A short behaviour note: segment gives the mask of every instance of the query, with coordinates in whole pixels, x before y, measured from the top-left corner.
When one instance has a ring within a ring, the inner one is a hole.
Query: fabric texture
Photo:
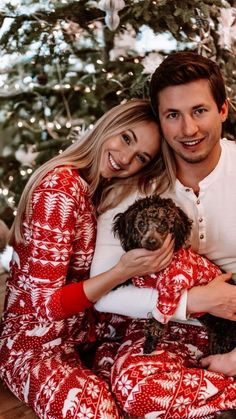
[[[203,285],[208,283],[221,273],[220,269],[206,258],[201,256],[190,249],[183,249],[183,248],[174,253],[173,259],[168,267],[158,273],[141,277],[134,277],[132,280],[133,284],[139,287],[150,287],[158,290],[158,299],[156,302],[155,319],[162,323],[166,323],[173,317],[181,298],[183,291],[191,288],[196,285]]]
[[[0,377],[17,397],[32,407],[39,418],[55,419],[66,418],[119,418],[120,416],[107,384],[97,376],[82,363],[77,348],[89,343],[93,344],[116,335],[116,327],[122,321],[116,316],[94,314],[93,308],[85,309],[91,305],[84,294],[83,289],[78,283],[88,278],[95,243],[96,229],[96,221],[89,194],[88,186],[75,169],[65,168],[57,168],[43,179],[33,194],[29,221],[25,220],[23,225],[26,244],[15,244],[11,271],[7,282],[6,297],[0,332]],[[80,304],[81,312],[76,315],[68,317],[68,304],[63,303],[66,287],[76,287],[77,293],[76,298],[81,299]]]

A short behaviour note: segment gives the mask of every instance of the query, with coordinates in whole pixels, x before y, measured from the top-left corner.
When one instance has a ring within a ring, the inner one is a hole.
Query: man
[[[218,67],[214,62],[190,52],[171,54],[153,75],[150,88],[150,94],[153,107],[158,116],[167,147],[174,158],[177,181],[173,197],[188,213],[195,223],[193,245],[198,252],[205,255],[227,272],[232,272],[236,279],[236,221],[234,213],[234,206],[236,199],[233,182],[236,178],[236,169],[230,170],[235,167],[236,151],[235,143],[228,142],[222,145],[220,141],[222,126],[228,115],[228,106],[223,79]],[[188,302],[189,313],[205,310],[204,297],[217,300],[217,295],[221,296],[222,300],[218,307],[213,307],[208,299],[208,312],[218,316],[236,320],[236,287],[222,282],[220,278],[219,284],[214,284],[214,294],[204,294],[206,290],[200,287],[189,293]],[[209,357],[203,361],[203,365],[214,371],[218,371],[230,375],[236,375],[236,348],[231,355]],[[202,78],[198,77],[202,71]],[[186,73],[182,70],[186,67]]]
[[[156,70],[152,77],[150,91],[153,108],[159,120],[163,135],[163,152],[169,173],[173,180],[173,188],[163,195],[170,197],[183,208],[193,221],[192,248],[198,252],[205,255],[228,273],[220,276],[205,287],[195,287],[183,295],[179,308],[175,314],[176,318],[184,319],[186,313],[206,312],[236,321],[236,287],[227,283],[232,273],[236,278],[236,219],[235,215],[236,199],[235,183],[236,179],[236,143],[226,140],[220,140],[223,121],[227,119],[228,107],[223,79],[218,67],[213,61],[192,52],[181,52],[168,56]],[[157,294],[153,290],[135,289],[131,286],[110,293],[96,304],[98,309],[112,311],[136,317],[147,317],[149,311],[155,316],[154,310]],[[103,215],[98,223],[98,233],[97,244],[92,271],[98,272],[110,266],[105,259],[109,259],[109,264],[114,264],[122,251],[119,245],[112,236],[111,229],[112,219],[115,214],[124,210],[137,196],[131,196],[123,204]],[[130,381],[130,387],[134,386],[134,376],[140,373],[137,366],[126,360],[120,370],[121,381],[116,379],[113,371],[113,390],[127,412],[140,415],[144,412],[139,405],[148,405],[147,396],[151,389],[144,383],[142,392],[127,389],[127,395],[123,395],[118,388],[124,378]],[[206,376],[211,372],[206,372],[205,381],[201,383],[201,390],[209,413],[228,407],[236,409],[236,403],[229,400],[230,384],[225,382],[225,390],[210,376],[211,390],[206,390]],[[236,375],[236,348],[231,353],[212,356],[202,359],[202,366],[207,367],[209,371],[220,372],[229,376]],[[178,401],[184,392],[184,382],[176,382],[171,384],[181,389],[176,396],[165,393],[165,397],[169,397],[164,418],[173,417],[177,408]],[[193,390],[192,400],[184,399],[185,410],[181,417],[207,417],[193,411],[204,402],[198,402],[199,392]],[[180,378],[185,374],[193,379],[192,372],[185,367],[186,358],[180,356],[178,360],[182,366],[176,373]],[[160,412],[160,401],[146,408],[145,412],[156,411]],[[153,382],[159,382],[159,386],[151,390],[157,393],[161,390],[160,378],[152,372]],[[140,348],[135,339],[131,341],[136,350]],[[197,380],[200,384],[200,371],[196,368]],[[117,310],[120,303],[125,308]],[[162,362],[160,354],[157,362]],[[121,348],[120,357],[124,355]],[[157,368],[154,362],[151,367]],[[213,402],[211,396],[216,398]]]

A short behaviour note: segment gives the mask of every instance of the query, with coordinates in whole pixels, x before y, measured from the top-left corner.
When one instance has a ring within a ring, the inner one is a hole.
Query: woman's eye
[[[142,164],[145,164],[147,161],[146,157],[142,155],[139,154],[138,153],[137,158]]]
[[[131,140],[129,136],[130,135],[124,134],[122,134],[122,139],[128,144],[130,144]]]

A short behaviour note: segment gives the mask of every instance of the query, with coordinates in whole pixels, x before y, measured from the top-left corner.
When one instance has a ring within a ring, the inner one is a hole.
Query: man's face
[[[167,142],[173,150],[176,158],[177,167],[182,167],[186,162],[192,165],[198,163],[207,167],[210,161],[212,166],[217,163],[220,155],[220,146],[219,142],[222,128],[222,122],[227,119],[228,105],[226,101],[219,112],[215,101],[213,97],[207,80],[203,79],[198,80],[181,85],[167,87],[160,92],[158,97],[159,101],[158,111],[163,134]]]

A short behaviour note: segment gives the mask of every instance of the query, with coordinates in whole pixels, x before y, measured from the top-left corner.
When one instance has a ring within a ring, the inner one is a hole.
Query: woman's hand
[[[207,368],[210,371],[215,372],[222,373],[228,376],[236,376],[236,347],[233,351],[223,354],[221,354],[211,355],[201,360],[201,364],[203,368]]]
[[[107,271],[90,278],[84,281],[84,291],[88,299],[92,302],[96,301],[115,287],[123,283],[130,278],[136,275],[140,276],[153,273],[165,268],[170,262],[172,260],[174,244],[170,234],[160,249],[153,251],[142,249],[134,249],[122,255],[118,263],[113,267]]]
[[[198,286],[194,287],[188,291],[187,304],[187,311],[189,314],[193,313],[206,312],[216,316],[221,317],[227,319],[236,321],[236,286],[226,282],[231,278],[232,273],[227,273],[218,276],[212,281],[208,284],[204,286]]]
[[[137,249],[131,250],[124,254],[121,258],[116,267],[120,272],[121,283],[122,283],[129,278],[135,276],[141,276],[154,273],[159,271],[167,267],[170,263],[172,259],[173,255],[174,245],[174,241],[170,233],[165,240],[161,248],[153,251],[144,249]]]

